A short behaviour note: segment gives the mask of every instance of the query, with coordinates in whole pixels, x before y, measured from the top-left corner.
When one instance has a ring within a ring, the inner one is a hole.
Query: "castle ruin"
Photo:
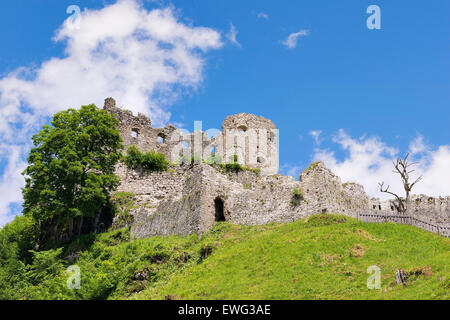
[[[201,123],[195,122],[194,132],[190,133],[170,125],[163,128],[152,128],[150,119],[140,113],[136,118],[131,111],[121,109],[115,106],[115,101],[111,98],[106,98],[104,109],[118,118],[119,122],[118,128],[124,143],[125,148],[134,145],[144,152],[152,150],[163,154],[174,163],[179,163],[180,161],[191,162],[191,158],[197,163],[213,158],[218,163],[232,163],[236,161],[241,165],[259,170],[264,174],[278,174],[278,131],[273,122],[260,116],[244,113],[228,116],[222,124],[222,131],[214,130],[201,131]],[[208,133],[215,134],[210,138]]]
[[[273,122],[260,116],[244,113],[228,116],[223,123],[221,132],[215,132],[213,136],[196,128],[192,134],[171,125],[161,128],[152,128],[150,119],[142,114],[135,115],[130,111],[117,108],[112,98],[107,98],[104,109],[119,119],[119,130],[126,149],[133,144],[143,151],[154,150],[164,155],[177,165],[164,172],[145,172],[128,168],[124,163],[118,163],[116,170],[122,181],[117,191],[134,193],[137,206],[132,213],[134,220],[131,226],[132,237],[140,238],[162,235],[175,235],[201,234],[212,228],[216,221],[228,221],[233,224],[258,225],[274,222],[292,222],[319,213],[334,213],[355,217],[362,212],[389,212],[395,214],[391,201],[381,201],[368,196],[361,185],[354,183],[344,183],[321,162],[313,163],[300,174],[298,182],[292,177],[278,174],[278,131]],[[450,197],[436,198],[422,196],[412,196],[411,214],[441,224],[448,224],[450,216]],[[235,172],[225,170],[223,166],[205,161],[209,159],[219,160],[229,163],[235,161],[249,169]],[[177,161],[185,159],[190,161]]]

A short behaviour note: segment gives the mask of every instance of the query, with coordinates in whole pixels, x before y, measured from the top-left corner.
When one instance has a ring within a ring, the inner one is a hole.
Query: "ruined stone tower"
[[[237,155],[238,162],[243,165],[260,169],[265,174],[277,174],[279,165],[278,152],[278,131],[272,121],[256,115],[245,113],[241,113],[232,116],[228,116],[223,123],[222,128],[222,133],[224,141],[224,158],[228,162],[233,161],[234,155]]]
[[[146,152],[152,150],[163,154],[174,163],[182,159],[189,159],[194,158],[197,163],[214,157],[217,162],[224,163],[236,162],[247,167],[260,169],[265,175],[278,173],[278,131],[273,122],[260,116],[246,113],[242,113],[226,117],[222,125],[222,131],[211,138],[203,131],[197,130],[191,133],[178,129],[172,125],[161,128],[152,128],[150,119],[140,113],[135,117],[131,111],[116,107],[114,98],[106,98],[104,109],[118,118],[120,134],[124,142],[125,149],[133,145]]]

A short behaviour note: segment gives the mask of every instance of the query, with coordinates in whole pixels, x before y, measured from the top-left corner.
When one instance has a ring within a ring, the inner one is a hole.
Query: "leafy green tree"
[[[58,241],[64,235],[71,237],[74,233],[81,234],[84,218],[88,217],[93,218],[98,217],[101,209],[107,203],[109,193],[117,188],[120,182],[119,178],[114,174],[114,169],[121,156],[122,141],[116,127],[118,120],[105,111],[98,108],[94,105],[82,106],[79,110],[71,109],[54,114],[51,125],[46,125],[32,138],[34,146],[31,150],[28,160],[29,165],[23,173],[26,180],[26,185],[23,190],[24,204],[24,214],[32,216],[39,225],[41,230],[46,230],[51,238]]]

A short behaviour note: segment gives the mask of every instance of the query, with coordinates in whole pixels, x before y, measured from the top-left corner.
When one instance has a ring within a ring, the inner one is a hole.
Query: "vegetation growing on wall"
[[[136,146],[130,146],[128,149],[124,159],[125,164],[131,169],[141,169],[147,172],[151,172],[155,171],[159,172],[166,171],[169,165],[169,162],[164,155],[156,152],[152,150],[152,151],[144,153],[139,150]]]
[[[304,200],[304,196],[302,190],[298,188],[294,188],[292,192],[292,194],[291,205],[295,207],[299,205]]]
[[[314,162],[310,164],[304,171],[308,171],[315,168],[319,165],[320,162]]]
[[[129,226],[133,223],[134,219],[132,213],[131,215],[131,210],[137,208],[135,200],[135,194],[127,192],[118,192],[113,194],[111,198],[111,203],[113,207],[114,213],[114,218],[112,228],[117,229]]]
[[[248,166],[242,166],[242,165],[238,163],[238,156],[234,154],[233,161],[234,162],[222,163],[217,164],[220,169],[224,173],[237,173],[245,171],[250,171],[259,174],[261,170],[258,168],[252,168]],[[209,163],[214,166],[217,165],[213,163],[212,163]]]

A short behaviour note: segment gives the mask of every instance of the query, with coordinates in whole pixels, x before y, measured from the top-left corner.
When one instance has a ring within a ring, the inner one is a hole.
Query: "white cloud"
[[[286,39],[287,40],[282,41],[281,43],[287,47],[287,48],[292,49],[296,48],[299,37],[309,35],[309,31],[307,30],[300,30],[300,31],[295,33],[291,33]]]
[[[256,14],[257,18],[263,19],[267,19],[265,20],[269,19],[269,15],[263,12],[259,12],[257,13]]]
[[[416,154],[422,153],[426,151],[427,149],[427,147],[424,142],[424,138],[422,135],[418,135],[418,137],[411,142],[409,146],[409,149],[411,153]]]
[[[391,197],[379,192],[378,182],[384,181],[386,185],[391,185],[391,190],[403,195],[404,191],[398,175],[392,172],[393,168],[392,160],[401,155],[396,149],[389,146],[376,137],[354,139],[341,129],[333,141],[349,154],[342,160],[338,160],[333,151],[322,149],[315,149],[313,157],[315,161],[320,160],[324,161],[327,166],[344,181],[360,182],[365,188],[369,195],[386,199]],[[413,193],[418,194],[423,193],[431,196],[450,195],[450,189],[450,149],[450,145],[446,145],[433,149],[423,144],[423,137],[420,136],[410,143],[411,161],[418,162],[416,170],[411,176],[412,181],[421,174],[424,179],[414,187]]]
[[[234,44],[240,47],[241,47],[241,45],[237,40],[237,35],[239,32],[234,25],[230,22],[230,30],[227,34],[226,36],[229,41]]]
[[[196,89],[202,80],[205,63],[204,53],[223,46],[219,32],[205,27],[196,27],[180,22],[173,8],[147,10],[136,0],[120,0],[100,10],[84,10],[81,14],[79,28],[73,28],[73,22],[69,19],[65,21],[56,33],[54,40],[65,44],[64,57],[52,57],[36,68],[22,67],[0,79],[0,141],[7,141],[9,148],[25,149],[31,135],[51,114],[67,108],[92,103],[102,106],[103,99],[110,96],[114,97],[119,103],[136,112],[141,112],[150,116],[156,125],[166,123],[171,115],[166,108],[186,89]],[[0,162],[7,160],[8,164],[0,179],[0,216],[5,218],[10,204],[20,200],[19,193],[22,179],[19,173],[23,165],[23,151],[21,156],[2,152],[0,156]]]
[[[320,136],[322,133],[322,131],[320,130],[311,130],[309,133],[312,137],[316,145],[320,145],[321,141]]]
[[[22,158],[23,151],[23,147],[14,145],[0,144],[0,156],[6,163],[3,174],[0,179],[0,226],[12,220],[14,216],[6,214],[10,211],[9,205],[20,202],[22,198],[21,189],[23,185],[23,180],[21,173],[25,169],[26,165]]]

